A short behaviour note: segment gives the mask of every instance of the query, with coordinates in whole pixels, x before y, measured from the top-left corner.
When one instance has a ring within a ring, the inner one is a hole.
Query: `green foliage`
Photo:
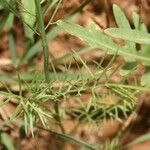
[[[128,20],[127,19],[123,11],[115,4],[113,6],[113,10],[116,22],[119,28],[124,28],[131,29],[131,27]],[[134,54],[136,53],[135,45],[136,47],[135,43],[129,41],[125,41],[126,48],[126,52],[127,51]],[[127,61],[131,60],[129,59],[126,57],[125,57]]]
[[[134,25],[136,29],[131,29],[130,25],[123,12],[118,6],[114,4],[113,9],[116,21],[119,28],[114,28],[106,29],[104,32],[116,38],[120,38],[125,40],[125,44],[124,46],[120,46],[116,44],[108,37],[101,31],[97,30],[96,27],[91,26],[93,27],[84,28],[78,25],[73,23],[66,20],[62,21],[62,20],[57,21],[57,24],[64,29],[64,30],[72,35],[77,37],[84,41],[93,48],[98,48],[106,51],[111,54],[115,54],[117,52],[118,55],[122,55],[125,59],[126,60],[126,64],[125,65],[131,66],[131,63],[136,62],[130,70],[125,71],[129,72],[134,68],[136,67],[136,63],[139,61],[145,65],[146,66],[150,66],[149,51],[150,38],[150,34],[145,32],[147,31],[146,30],[144,24],[140,23],[139,17],[138,15],[134,13],[133,15]],[[136,48],[136,43],[140,43],[142,49],[138,52]],[[144,82],[147,75],[144,74],[145,78],[142,81],[142,83],[147,84],[149,84],[149,80],[146,82]],[[128,69],[125,66],[124,69]]]
[[[144,84],[149,84],[150,82],[149,74],[150,62],[150,35],[147,30],[145,25],[142,23],[141,23],[139,15],[135,13],[133,13],[133,17],[134,29],[128,29],[128,25],[124,26],[125,27],[120,27],[117,21],[117,24],[119,28],[110,28],[105,30],[104,32],[109,35],[115,38],[119,38],[124,40],[126,42],[132,42],[134,45],[138,43],[139,45],[140,43],[140,49],[135,49],[135,53],[137,57],[136,56],[137,63],[140,59],[141,64],[142,62],[145,67],[145,71],[146,70],[143,76],[142,75],[141,83]],[[137,67],[135,63],[132,68],[127,68],[126,66],[131,66],[131,64],[127,59],[126,61],[126,65],[124,68],[124,70],[125,68],[127,73],[130,72],[131,69]],[[116,20],[120,20],[122,18],[116,17],[115,18]],[[130,51],[134,48],[129,48],[126,43],[125,46],[127,46]],[[122,12],[121,10],[120,13]]]
[[[135,29],[131,29],[117,28],[108,28],[110,29],[106,29],[105,32],[106,33],[109,35],[110,35],[116,38],[120,38],[122,39],[131,41],[136,43],[143,44],[149,44],[150,42],[150,35],[149,33],[145,33],[141,31]]]
[[[26,132],[30,131],[34,137],[34,128],[41,123],[44,129],[50,133],[58,137],[72,142],[87,149],[95,150],[97,145],[93,146],[63,133],[55,132],[47,129],[49,126],[49,121],[53,121],[59,125],[64,133],[63,122],[67,117],[73,117],[81,122],[97,123],[102,122],[108,118],[120,121],[122,117],[127,117],[133,110],[136,104],[136,94],[140,91],[146,91],[148,88],[127,85],[123,82],[118,84],[109,83],[112,77],[120,68],[112,68],[112,65],[117,55],[123,56],[126,62],[123,70],[130,72],[136,67],[138,60],[146,66],[146,73],[143,75],[142,80],[144,84],[149,84],[150,79],[149,77],[150,55],[149,51],[150,45],[149,34],[144,24],[141,23],[139,16],[135,13],[133,13],[133,22],[136,29],[132,29],[122,10],[117,5],[113,5],[113,10],[116,22],[119,28],[112,29],[108,29],[103,32],[102,30],[98,30],[95,25],[85,28],[82,27],[69,21],[70,17],[81,10],[91,0],[86,0],[76,9],[70,13],[65,21],[61,20],[57,21],[58,26],[54,27],[48,32],[46,34],[46,30],[53,22],[54,17],[60,6],[62,0],[50,0],[43,2],[46,3],[42,8],[39,0],[37,0],[30,2],[26,0],[17,1],[13,0],[0,0],[0,9],[5,11],[4,15],[1,19],[0,26],[0,33],[6,24],[7,24],[9,44],[9,49],[14,67],[17,67],[30,61],[43,47],[44,60],[45,76],[41,72],[36,76],[31,72],[24,73],[17,75],[9,75],[2,72],[0,75],[0,79],[5,90],[0,91],[0,95],[5,96],[5,100],[0,102],[0,107],[14,100],[18,102],[16,109],[10,119],[12,120],[24,118],[23,126]],[[61,27],[67,32],[74,36],[75,36],[86,42],[88,46],[84,47],[80,50],[72,52],[50,63],[49,60],[49,54],[47,41],[50,41],[55,38],[60,30],[59,26]],[[91,70],[88,65],[79,55],[82,52],[87,52],[93,48],[101,49],[114,56],[113,57],[105,68],[102,65],[104,58],[99,62],[95,62],[97,69]],[[24,51],[22,56],[18,58],[15,47],[15,40],[12,31],[15,15],[23,22],[25,37],[26,38]],[[52,63],[56,64],[64,59],[69,58],[79,59],[76,63],[79,73],[71,73],[70,69],[71,65],[62,66],[66,71],[57,73]],[[103,145],[99,147],[102,149],[117,149],[118,139],[112,141],[108,141]],[[1,135],[2,144],[9,149],[14,149],[7,135],[2,132]],[[78,108],[72,108],[64,107],[63,103],[69,103],[70,97],[74,99],[74,103],[80,104]],[[120,46],[112,41],[108,34],[116,38],[120,38],[125,40],[125,46]],[[44,18],[50,9],[53,12],[49,21],[45,28],[44,24]],[[18,85],[19,89],[18,93],[10,90],[7,84],[13,84]],[[90,93],[91,97],[85,102],[82,101],[81,94]],[[36,33],[41,38],[36,43],[34,37]],[[136,45],[138,42],[142,48],[137,52]],[[53,72],[49,72],[49,68],[50,64],[53,68]],[[106,90],[107,92],[103,93],[99,92],[99,90]],[[19,6],[19,11],[16,10],[17,6]],[[109,75],[106,73],[111,70]],[[86,74],[83,70],[87,70]],[[77,64],[80,63],[81,67]],[[47,82],[45,84],[45,78]]]
[[[118,138],[113,138],[115,139],[109,140],[110,139],[106,140],[106,141],[102,146],[101,144],[99,150],[120,150],[121,149],[118,145],[118,141],[119,143]]]
[[[59,133],[54,131],[48,130],[50,129],[46,129],[40,128],[47,131],[51,134],[64,140],[69,141],[72,143],[76,144],[82,147],[86,148],[86,150],[95,150],[97,149],[93,146],[84,142],[85,141],[82,141],[76,138],[73,138],[72,136],[65,134]]]
[[[36,19],[36,8],[34,0],[30,1],[31,0],[21,0],[20,7],[20,13],[22,17],[23,20],[29,24],[27,25],[30,25],[33,29],[34,27],[34,26]],[[32,43],[34,42],[34,33],[35,35],[34,31],[25,24],[24,25],[24,29],[26,38]]]
[[[148,133],[143,135],[142,135],[138,137],[134,140],[133,141],[128,143],[126,146],[127,147],[129,147],[143,142],[148,141],[150,140],[150,133]]]
[[[105,50],[109,52],[110,53],[114,53],[112,54],[116,53],[116,52],[118,48],[118,46],[114,43],[106,36],[101,32],[97,30],[96,29],[94,26],[92,26],[86,29],[86,28],[81,27],[81,26],[68,21],[63,21],[59,20],[58,22],[57,20],[57,24],[64,29],[64,30],[72,35],[73,35],[88,43],[92,48],[100,48]]]

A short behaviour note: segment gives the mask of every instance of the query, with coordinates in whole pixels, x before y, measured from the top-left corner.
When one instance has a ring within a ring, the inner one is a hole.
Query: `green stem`
[[[60,114],[58,101],[56,101],[54,105],[54,109],[56,114],[55,119],[57,121],[60,128],[63,134],[64,132],[65,134],[65,130],[60,117]]]
[[[44,65],[45,79],[48,83],[49,81],[49,55],[48,46],[47,42],[45,29],[44,24],[44,20],[43,22],[44,18],[42,12],[42,11],[41,7],[40,2],[39,0],[35,0],[35,2],[37,13],[37,19],[39,26],[41,32],[40,33],[42,44],[44,56]]]

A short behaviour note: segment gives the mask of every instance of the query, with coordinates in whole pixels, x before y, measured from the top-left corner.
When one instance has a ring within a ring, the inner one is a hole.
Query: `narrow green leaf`
[[[9,31],[13,28],[14,18],[14,14],[10,13],[8,18],[6,22],[7,30]]]
[[[16,61],[17,57],[16,54],[16,50],[14,38],[12,32],[9,32],[8,35],[8,42],[9,50],[11,57],[13,65],[15,66]]]
[[[1,3],[0,4],[0,10],[3,10],[3,7]]]
[[[115,4],[113,6],[113,10],[116,22],[118,26],[118,27],[123,28],[131,28],[129,22],[126,17],[124,13],[120,8],[120,7]]]
[[[82,147],[84,147],[89,150],[96,150],[96,148],[91,145],[88,144],[83,141],[82,141],[78,139],[74,138],[71,136],[61,133],[60,133],[50,130],[39,127],[41,129],[45,130],[51,134],[55,136],[63,139],[69,141],[78,145]]]
[[[116,22],[119,28],[131,29],[131,27],[128,20],[125,15],[123,11],[120,9],[120,7],[115,4],[113,6],[113,10]],[[136,47],[134,42],[129,41],[125,41],[126,49],[126,51],[128,51],[132,53],[136,53]]]
[[[140,22],[140,18],[138,14],[134,12],[133,12],[132,16],[135,29],[138,30],[140,30],[141,23]]]
[[[29,115],[29,124],[32,136],[33,138],[34,136],[34,124],[33,126],[34,122],[34,115],[33,117],[32,112],[30,112]]]
[[[145,134],[137,138],[133,141],[126,145],[128,146],[126,147],[131,146],[137,144],[138,144],[147,140],[150,140],[150,133],[146,133],[148,134]]]
[[[5,9],[5,13],[2,17],[0,21],[0,34],[2,30],[5,25],[6,23],[9,31],[10,28],[8,27],[13,25],[12,24],[11,22],[13,22],[13,14],[11,14],[9,10],[4,7]],[[12,5],[14,5],[15,0],[11,0],[8,2]],[[3,6],[5,6],[5,5],[4,1],[0,0],[0,4]]]
[[[2,32],[3,28],[4,27],[9,16],[9,12],[6,12],[0,20],[0,34]]]
[[[48,76],[49,70],[49,53],[48,46],[47,42],[45,29],[44,24],[44,20],[41,7],[40,2],[41,1],[35,0],[36,11],[37,13],[38,24],[40,28],[41,32],[40,33],[42,45],[44,57],[44,65],[45,79],[48,83],[49,79],[49,74]]]
[[[2,132],[1,131],[0,136],[1,142],[5,147],[7,150],[15,150],[15,149],[10,139],[10,138],[6,133]]]

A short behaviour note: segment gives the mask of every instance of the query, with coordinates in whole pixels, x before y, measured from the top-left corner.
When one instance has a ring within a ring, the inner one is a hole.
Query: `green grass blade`
[[[15,149],[10,139],[10,138],[6,133],[2,132],[1,131],[0,136],[1,142],[5,147],[7,150],[15,150]]]
[[[14,14],[10,13],[6,23],[7,29],[9,31],[13,28],[14,18]]]
[[[125,146],[126,147],[132,146],[136,144],[138,144],[145,141],[150,140],[150,133],[146,133],[148,134],[145,134],[137,138]]]
[[[11,4],[15,4],[13,3],[7,2],[6,0],[0,0],[0,1],[4,8],[5,9],[11,12],[18,17],[20,17],[14,7],[15,6]],[[15,1],[12,0],[11,2],[13,1],[14,3]],[[12,8],[12,6],[13,6],[13,7]]]
[[[92,146],[86,143],[85,142],[78,139],[74,138],[71,136],[64,134],[53,131],[46,129],[44,129],[40,127],[37,127],[44,130],[45,130],[51,134],[59,138],[69,141],[82,147],[84,147],[89,150],[95,150],[97,149]]]
[[[22,57],[19,64],[23,64],[25,63],[32,58],[34,57],[32,56],[35,56],[38,52],[42,51],[41,40],[39,40],[36,44],[31,47],[25,55],[24,57],[23,55],[23,59]],[[48,33],[47,34],[47,41],[49,41],[56,37],[58,33],[60,30],[61,29],[57,26],[55,27]],[[91,0],[85,0],[81,5],[81,7],[79,7],[73,11],[73,12],[69,14],[67,18],[71,18],[71,16],[72,16],[82,9],[84,6],[88,4]],[[49,0],[49,4],[51,1],[52,0]]]
[[[8,42],[9,40],[8,47],[9,45],[9,50],[11,57],[13,65],[15,66],[17,57],[16,54],[16,50],[14,38],[12,32],[9,32],[8,37]]]
[[[7,8],[5,11],[5,13],[0,21],[0,34],[4,26],[7,22],[7,19],[8,21],[9,19],[8,23],[9,22],[8,24],[7,24],[8,31],[10,28],[8,26],[12,26],[11,25],[9,21],[13,18],[12,16],[13,16]],[[12,5],[14,5],[15,0],[10,0],[10,2],[8,2]],[[1,2],[1,0],[0,0],[0,4],[3,5],[4,3],[5,2]]]
[[[6,12],[3,16],[0,21],[0,34],[2,32],[3,28],[4,27],[9,16],[9,12]]]

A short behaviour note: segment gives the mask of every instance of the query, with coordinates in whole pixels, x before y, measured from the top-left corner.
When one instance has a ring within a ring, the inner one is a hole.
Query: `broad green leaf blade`
[[[20,12],[23,20],[25,21],[23,22],[27,22],[29,26],[30,25],[33,29],[34,25],[34,24],[36,20],[36,9],[34,0],[21,0],[22,6],[24,6],[20,8]],[[25,24],[24,23],[25,36],[32,41],[33,44],[34,41],[34,31]]]
[[[116,52],[118,48],[118,46],[114,43],[106,36],[101,32],[97,30],[92,28],[88,29],[84,28],[79,25],[66,21],[62,21],[61,20],[57,21],[57,24],[64,29],[64,30],[72,35],[77,37],[89,44],[92,48],[99,48],[107,51],[111,53],[116,53]]]
[[[106,51],[112,54],[116,54],[116,52],[118,52],[117,54],[124,56],[122,57],[127,57],[131,59],[132,61],[135,60],[139,60],[146,63],[150,65],[150,59],[147,57],[137,55],[127,51],[126,50],[124,47],[120,47],[116,44],[114,43],[104,34],[102,32],[92,28],[86,28],[88,29],[81,27],[81,26],[67,21],[63,21],[59,20],[58,22],[57,20],[57,24],[64,29],[64,30],[72,35],[77,37],[89,44],[92,48],[98,48]],[[115,28],[116,30],[120,30],[123,31],[127,29],[119,29]],[[121,33],[119,37],[121,38],[121,34],[122,35]],[[106,31],[108,30],[105,30],[106,34],[107,33]],[[133,30],[129,30],[127,31],[131,31]],[[116,32],[115,33],[116,35]]]
[[[140,31],[131,29],[123,29],[113,28],[109,28],[104,31],[105,33],[116,38],[121,38],[121,39],[133,41],[133,42],[143,44],[141,45],[145,44],[147,45],[143,50],[139,51],[138,55],[136,55],[137,59],[139,56],[139,60],[145,65],[150,66],[150,51],[149,47],[150,41],[150,34],[145,32]]]
[[[113,28],[109,28],[104,31],[104,32],[109,35],[113,37],[122,39],[131,41],[136,43],[143,44],[150,44],[150,34],[148,33],[144,33],[141,31],[140,31],[133,29],[129,29]]]
[[[131,29],[129,22],[124,13],[120,8],[120,7],[115,4],[113,6],[113,11],[115,18],[117,24],[119,28]],[[134,42],[129,41],[125,41],[126,52],[127,51],[128,51],[132,53],[136,53],[136,46]]]
[[[31,0],[21,0],[22,7],[20,8],[20,12],[22,17],[25,22],[26,22],[31,26],[33,26],[35,22],[36,18],[36,9],[34,0],[30,1]]]

